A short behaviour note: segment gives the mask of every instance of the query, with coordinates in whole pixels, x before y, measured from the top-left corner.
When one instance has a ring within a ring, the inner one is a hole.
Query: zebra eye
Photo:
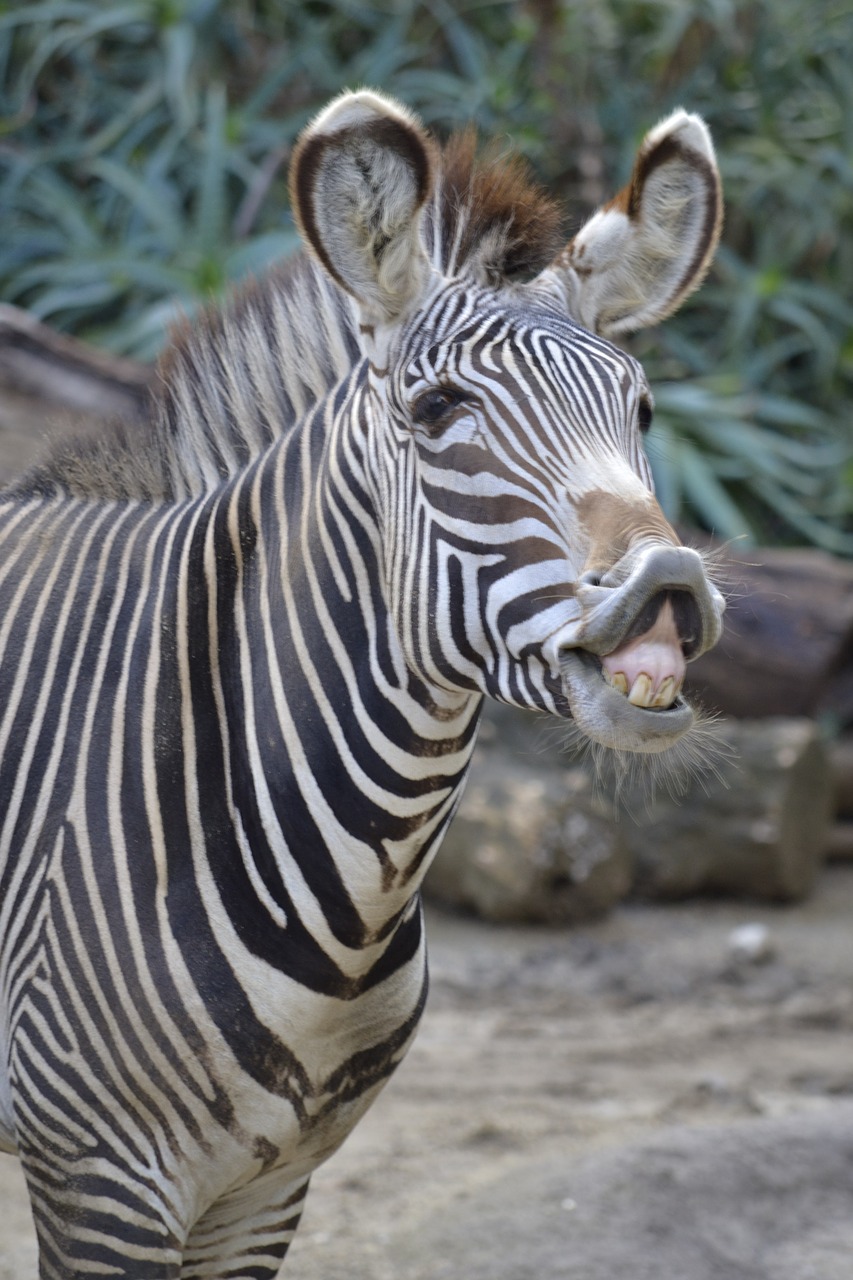
[[[415,423],[435,431],[446,425],[453,412],[465,399],[464,393],[452,388],[432,388],[419,395],[412,406],[412,418]]]
[[[639,401],[638,410],[638,423],[639,429],[642,434],[646,434],[651,428],[653,419],[653,407],[651,401],[645,396]]]

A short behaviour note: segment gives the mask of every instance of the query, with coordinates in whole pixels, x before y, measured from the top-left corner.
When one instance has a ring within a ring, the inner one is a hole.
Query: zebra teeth
[[[605,669],[604,674],[606,682],[617,691],[626,696],[629,692],[629,688],[626,676],[623,672],[619,672],[611,673]]]
[[[629,686],[625,673],[620,671],[614,672],[603,669],[603,675],[607,684],[622,695],[626,696],[633,705],[643,708],[660,710],[670,708],[674,703],[683,683],[674,676],[665,677],[656,689],[652,677],[646,673],[642,673],[635,678],[633,685]]]
[[[650,705],[655,708],[666,708],[671,706],[680,688],[676,688],[676,681],[674,677],[666,677],[661,683]]]
[[[642,672],[635,679],[628,694],[628,700],[634,705],[639,707],[648,708],[653,705],[653,681],[647,673]]]

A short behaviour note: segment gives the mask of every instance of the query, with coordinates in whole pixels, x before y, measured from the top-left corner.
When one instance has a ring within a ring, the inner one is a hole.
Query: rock
[[[144,417],[150,391],[156,379],[155,367],[121,357],[59,332],[40,322],[32,315],[11,305],[0,304],[0,386],[28,395],[45,405],[80,411],[106,419],[116,416],[139,418]]]
[[[672,899],[710,893],[779,901],[797,900],[809,894],[829,847],[832,782],[819,732],[809,719],[770,719],[753,722],[731,720],[704,726],[699,742],[706,767],[686,781],[684,793],[673,796],[647,782],[623,783],[620,802],[588,761],[582,764],[561,750],[560,728],[546,718],[502,706],[488,708],[465,796],[427,882],[427,894],[435,900],[499,921],[572,922],[599,916],[624,896],[631,877],[634,892],[643,898]]]
[[[775,947],[769,930],[766,925],[758,922],[752,922],[736,927],[730,934],[728,940],[728,950],[733,960],[740,963],[757,964],[769,961],[775,955]]]
[[[825,855],[832,807],[832,786],[826,757],[816,725],[805,719],[769,719],[761,721],[726,721],[705,729],[708,752],[721,747],[729,754],[718,758],[715,768],[692,782],[683,796],[675,798],[661,791],[651,797],[629,797],[633,820],[625,822],[625,839],[635,862],[635,892],[650,898],[678,898],[700,893],[724,893],[765,900],[788,901],[801,899],[810,892]]]
[[[734,1114],[733,1121],[671,1127],[576,1157],[568,1140],[565,1155],[517,1162],[512,1170],[490,1178],[485,1170],[478,1183],[438,1211],[424,1212],[417,1229],[398,1233],[388,1247],[393,1273],[414,1280],[660,1280],[850,1280],[853,1251],[853,1106],[842,1101],[822,1111],[768,1118]]]
[[[553,769],[560,771],[577,763],[576,752],[570,745],[577,736],[572,725],[551,715],[518,708],[486,699],[483,706],[477,744],[478,753],[498,749],[507,753],[520,763],[540,772]]]
[[[129,422],[139,422],[146,416],[148,400],[156,375],[153,367],[113,355],[48,327],[14,306],[0,304],[0,484],[7,484],[40,461],[46,450],[64,440],[77,440],[101,433],[112,418],[121,418]]]
[[[605,804],[595,797],[592,779],[580,768],[557,769],[524,763],[502,748],[478,749],[460,808],[426,880],[426,894],[434,901],[471,911],[491,921],[565,923],[599,917],[628,892],[632,871],[620,827],[612,821]]]

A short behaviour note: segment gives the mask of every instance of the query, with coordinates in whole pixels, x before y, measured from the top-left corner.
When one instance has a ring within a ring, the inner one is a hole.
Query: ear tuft
[[[649,132],[639,148],[629,183],[585,225],[552,264],[566,289],[569,311],[581,324],[607,337],[655,324],[673,313],[706,276],[719,239],[722,222],[722,199],[720,181],[710,134],[701,118],[678,109]]]
[[[290,180],[292,204],[301,233],[332,278],[359,302],[365,326],[386,325],[399,321],[419,300],[427,285],[430,270],[420,237],[421,211],[432,190],[434,170],[433,145],[416,119],[401,105],[374,92],[345,93],[324,109],[299,140],[292,160]]]

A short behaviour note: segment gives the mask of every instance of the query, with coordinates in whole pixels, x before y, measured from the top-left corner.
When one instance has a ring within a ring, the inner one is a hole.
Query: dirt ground
[[[777,909],[719,902],[671,906],[626,906],[598,925],[562,932],[489,926],[432,912],[430,920],[432,987],[429,1006],[413,1050],[365,1121],[333,1160],[316,1175],[303,1222],[282,1275],[307,1280],[853,1280],[853,865],[826,870],[815,896],[801,907]],[[35,1280],[37,1255],[22,1182],[14,1159],[0,1156],[0,1280]],[[733,928],[755,920],[768,926],[775,953],[761,964],[734,960],[727,941]]]

